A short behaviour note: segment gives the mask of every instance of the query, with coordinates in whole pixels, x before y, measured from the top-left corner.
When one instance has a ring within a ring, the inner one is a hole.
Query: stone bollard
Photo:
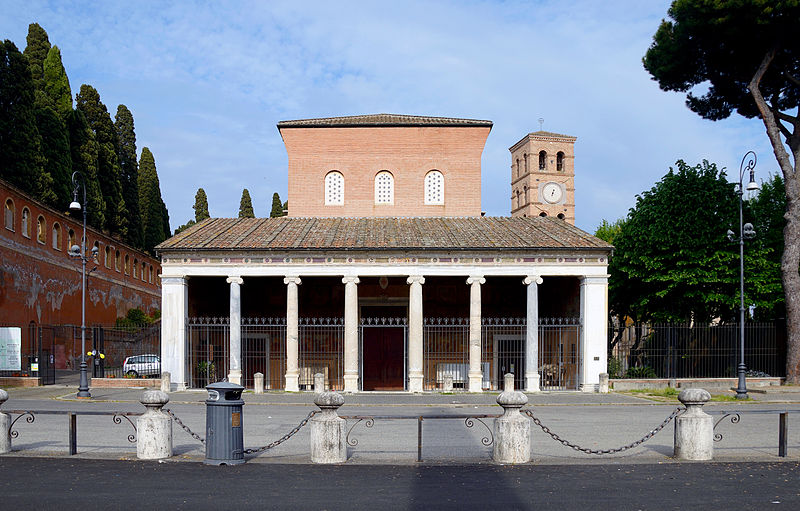
[[[172,419],[168,414],[162,411],[163,406],[169,401],[169,397],[165,392],[158,390],[145,390],[140,401],[147,409],[144,414],[137,419],[137,458],[141,459],[154,460],[172,457]]]
[[[312,463],[323,464],[343,463],[347,460],[346,437],[346,420],[338,416],[337,409],[344,404],[344,398],[340,393],[329,391],[323,391],[315,395],[314,403],[321,408],[321,413],[316,414],[310,421],[310,446]]]
[[[686,411],[676,417],[674,432],[674,457],[683,460],[711,460],[713,456],[713,418],[703,411],[702,407],[712,397],[706,390],[698,388],[689,388],[681,391],[678,398],[686,407]]]
[[[453,390],[453,378],[452,374],[446,374],[443,378],[443,389],[441,389],[445,392],[452,392]]]
[[[254,375],[254,394],[264,394],[264,375],[260,372],[256,372]]]
[[[599,376],[599,383],[598,392],[604,394],[609,392],[609,375],[606,373],[601,373]]]
[[[519,411],[528,401],[527,396],[521,392],[514,390],[514,374],[506,374],[504,378],[504,392],[498,396],[497,403],[504,408],[504,414],[495,420],[494,427],[493,461],[500,463],[528,463],[531,458],[531,427],[529,419],[521,415]]]
[[[161,372],[161,392],[169,393],[171,389],[171,373],[167,371]]]
[[[10,453],[11,449],[11,444],[10,429],[11,419],[10,415],[0,411],[0,454]],[[8,393],[4,390],[0,389],[0,406],[2,406],[8,398]]]
[[[324,377],[324,373],[315,373],[314,378],[314,390],[316,394],[318,394],[325,391]]]

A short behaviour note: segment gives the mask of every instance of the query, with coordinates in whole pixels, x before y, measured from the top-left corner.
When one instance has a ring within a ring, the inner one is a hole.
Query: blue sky
[[[287,198],[287,156],[275,124],[281,120],[375,113],[394,113],[487,119],[495,122],[482,158],[482,208],[489,216],[510,214],[510,146],[527,133],[539,129],[538,119],[543,117],[545,130],[576,136],[576,225],[592,233],[601,220],[622,218],[635,203],[635,195],[651,187],[678,158],[694,164],[706,158],[737,173],[741,157],[749,148],[759,153],[758,176],[764,178],[778,170],[761,122],[735,117],[718,123],[704,120],[685,108],[683,95],[660,91],[640,63],[670,2],[662,0],[562,0],[523,2],[474,1],[334,2],[226,1],[204,2],[52,2],[1,0],[0,37],[10,39],[24,50],[28,24],[37,21],[61,50],[74,95],[84,82],[95,86],[113,116],[121,102],[134,114],[138,146],[153,150],[173,229],[193,217],[194,194],[199,186],[207,191],[212,217],[236,216],[243,187],[249,189],[257,216],[268,216],[273,192]]]

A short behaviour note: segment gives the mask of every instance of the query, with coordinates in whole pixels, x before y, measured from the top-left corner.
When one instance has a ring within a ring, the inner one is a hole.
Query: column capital
[[[292,283],[296,285],[300,285],[301,283],[301,279],[297,276],[286,276],[284,279],[284,284],[288,284]]]
[[[343,285],[344,284],[359,284],[360,282],[359,277],[357,276],[344,276],[342,280]]]
[[[536,275],[530,275],[523,279],[523,284],[525,285],[529,285],[533,283],[537,284],[542,284],[543,280],[540,276]]]
[[[485,284],[486,280],[483,276],[477,275],[479,276],[471,276],[467,279],[466,283],[469,285],[478,284]]]
[[[425,280],[424,276],[420,275],[410,275],[407,279],[407,284],[415,284],[413,283],[424,284]]]
[[[586,276],[580,277],[580,285],[608,285],[608,279],[611,275],[603,275],[601,276]]]
[[[234,284],[243,285],[243,281],[242,277],[238,276],[231,276],[226,279],[227,283],[231,284],[236,283]]]
[[[187,285],[188,281],[188,277],[184,276],[161,276],[162,288],[164,284],[168,285]]]

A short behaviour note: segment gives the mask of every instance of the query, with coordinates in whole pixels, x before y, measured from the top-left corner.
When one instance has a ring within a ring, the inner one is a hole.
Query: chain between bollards
[[[164,408],[164,411],[183,429],[192,437],[196,440],[205,445],[205,440],[197,434],[195,433],[187,426],[169,409]]]
[[[601,450],[585,448],[561,438],[560,436],[554,433],[537,418],[533,414],[531,410],[522,410],[522,413],[531,418],[533,422],[556,441],[575,450],[589,454],[599,455],[612,454],[622,452],[638,446],[649,440],[670,423],[684,408],[678,407],[658,426],[649,432],[642,438],[634,442],[618,448]]]

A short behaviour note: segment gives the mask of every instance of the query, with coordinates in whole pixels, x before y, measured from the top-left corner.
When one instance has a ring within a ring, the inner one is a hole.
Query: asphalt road
[[[598,509],[630,510],[707,509],[751,510],[800,508],[800,464],[795,462],[775,463],[685,463],[579,466],[547,465],[507,467],[494,465],[344,466],[325,466],[261,464],[215,467],[195,463],[155,462],[25,457],[3,457],[0,461],[0,507],[6,509],[35,508],[54,509],[330,509],[500,509],[575,510]]]

